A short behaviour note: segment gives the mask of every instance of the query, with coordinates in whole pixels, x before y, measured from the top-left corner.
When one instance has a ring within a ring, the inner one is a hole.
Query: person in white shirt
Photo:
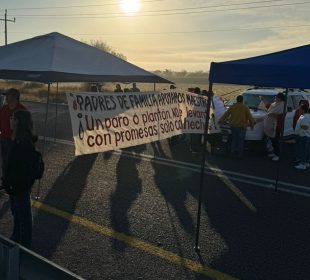
[[[304,170],[308,167],[310,167],[310,161],[309,163],[310,157],[310,113],[307,105],[301,105],[300,110],[301,108],[301,113],[302,113],[298,120],[296,124],[295,130],[296,138],[296,145],[297,156],[300,160],[299,164],[295,166],[295,168],[300,170]]]
[[[275,101],[270,105],[266,113],[266,115],[264,119],[264,131],[265,135],[269,138],[272,144],[272,149],[269,150],[274,152],[268,155],[273,161],[277,161],[279,160],[280,138],[283,133],[283,116],[285,95],[282,93],[278,93],[275,97]]]

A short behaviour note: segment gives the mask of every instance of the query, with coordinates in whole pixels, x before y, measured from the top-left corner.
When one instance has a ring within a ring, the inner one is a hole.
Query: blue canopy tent
[[[207,116],[205,127],[205,133],[201,169],[200,180],[199,201],[197,218],[196,239],[196,243],[195,248],[198,249],[201,207],[202,191],[204,176],[206,145],[206,138],[209,121],[209,115],[211,103],[211,96],[213,83],[218,83],[272,87],[286,88],[286,96],[288,92],[288,88],[310,88],[310,45],[305,45],[299,47],[259,56],[243,59],[216,63],[212,61],[209,74],[209,90]],[[276,175],[275,190],[277,190],[280,162],[279,160]],[[280,148],[282,141],[282,135],[280,141]],[[285,108],[283,114],[285,116]]]
[[[209,80],[210,83],[221,83],[245,85],[251,85],[271,87],[294,88],[310,88],[310,81],[309,77],[310,71],[310,45],[303,46],[278,52],[244,59],[216,63],[212,62],[210,67]]]

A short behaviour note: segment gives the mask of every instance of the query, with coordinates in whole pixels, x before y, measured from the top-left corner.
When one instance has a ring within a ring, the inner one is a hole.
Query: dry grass
[[[13,87],[19,89],[21,93],[21,101],[29,101],[46,102],[47,96],[47,85],[39,83],[30,82],[10,81],[6,81],[0,80],[0,89],[3,90]],[[58,89],[58,93],[57,95],[57,84],[51,84],[50,98],[50,102],[66,103],[65,92],[75,91],[89,91],[91,85],[84,83],[59,83]],[[223,96],[223,98],[227,100],[237,95],[243,90],[247,88],[244,86],[224,85],[214,85],[213,90],[215,93],[215,95]],[[201,89],[208,89],[208,84],[182,83],[177,83],[176,87],[183,90],[186,90],[191,87],[198,87]],[[154,91],[154,84],[147,84],[141,83],[137,85],[141,91]],[[115,83],[105,83],[100,91],[105,92],[113,92],[115,87]],[[168,84],[156,84],[156,90],[168,89],[170,85]],[[121,84],[121,88],[131,88],[133,84]]]

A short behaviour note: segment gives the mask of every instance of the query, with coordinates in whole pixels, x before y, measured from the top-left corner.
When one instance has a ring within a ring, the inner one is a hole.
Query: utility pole
[[[14,22],[16,21],[15,17],[12,21],[12,19],[7,19],[7,9],[5,9],[5,12],[4,19],[2,18],[0,18],[0,20],[5,22],[5,45],[7,45],[7,24],[8,20],[10,22]]]

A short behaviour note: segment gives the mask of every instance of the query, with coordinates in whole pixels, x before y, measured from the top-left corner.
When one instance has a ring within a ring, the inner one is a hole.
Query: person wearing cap
[[[19,101],[20,97],[20,92],[14,88],[9,88],[4,94],[6,98],[6,103],[0,110],[0,134],[1,144],[2,166],[2,177],[5,173],[7,166],[7,162],[9,149],[12,141],[12,134],[13,132],[11,124],[11,120],[13,117],[14,112],[21,110],[27,110]]]

